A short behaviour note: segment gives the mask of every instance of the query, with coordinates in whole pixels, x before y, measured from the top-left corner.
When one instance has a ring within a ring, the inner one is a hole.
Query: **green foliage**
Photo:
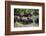
[[[15,12],[16,13],[20,13],[21,14],[22,13],[27,14],[32,12],[32,9],[15,9],[14,13]]]

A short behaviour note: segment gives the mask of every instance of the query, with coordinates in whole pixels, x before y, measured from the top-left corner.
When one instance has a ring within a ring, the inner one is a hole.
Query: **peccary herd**
[[[22,24],[29,24],[33,23],[33,19],[32,19],[27,16],[31,16],[30,17],[33,15],[29,14],[21,15],[19,14],[15,14],[14,18],[14,22],[18,21],[16,22],[22,22]],[[37,18],[35,21],[35,23],[39,23],[39,19]],[[16,16],[17,16],[17,17],[16,18]],[[19,18],[18,19],[18,17],[19,17]],[[24,18],[23,19],[23,17],[24,17]],[[26,17],[26,18],[25,19],[25,17]]]

